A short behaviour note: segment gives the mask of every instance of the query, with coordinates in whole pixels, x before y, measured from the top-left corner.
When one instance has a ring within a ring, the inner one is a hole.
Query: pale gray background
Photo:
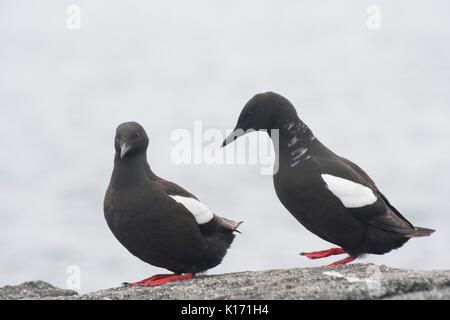
[[[123,121],[137,120],[145,127],[150,138],[149,162],[156,173],[179,184],[195,194],[218,214],[245,222],[231,249],[221,265],[208,272],[212,273],[279,268],[317,266],[334,260],[312,261],[297,255],[300,251],[325,249],[331,246],[304,229],[283,207],[276,197],[270,176],[260,176],[258,165],[176,165],[171,162],[171,133],[178,128],[192,129],[194,120],[202,120],[205,128],[232,129],[242,107],[255,93],[271,90],[281,93],[293,102],[302,118],[322,141],[334,151],[353,160],[366,170],[398,209],[416,225],[439,230],[429,238],[414,239],[398,250],[383,256],[369,256],[360,261],[414,269],[450,268],[449,174],[450,28],[448,1],[230,1],[223,2],[199,1],[34,1],[1,0],[0,9],[0,286],[39,278],[65,288],[68,265],[80,265],[83,292],[120,285],[122,281],[135,281],[163,270],[147,265],[128,253],[110,233],[103,216],[102,203],[113,165],[113,139],[116,126]],[[66,29],[66,7],[76,3],[82,10],[82,28],[78,32]],[[375,3],[382,9],[382,28],[377,32],[366,28],[366,8]]]

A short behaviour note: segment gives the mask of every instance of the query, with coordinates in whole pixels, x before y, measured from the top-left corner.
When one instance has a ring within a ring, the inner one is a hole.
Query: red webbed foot
[[[322,268],[327,267],[339,265],[347,264],[347,263],[352,261],[356,259],[356,257],[350,256],[348,256],[348,257],[341,260],[339,260],[333,263],[327,265],[321,266]]]
[[[318,259],[327,257],[346,253],[342,248],[331,248],[331,249],[319,251],[307,252],[302,252],[301,255],[307,257],[311,259]],[[330,264],[322,266],[320,267],[328,267],[332,266],[345,264],[354,260],[357,257],[349,256],[348,257]]]
[[[308,252],[302,252],[301,255],[304,256],[305,256],[311,259],[316,259],[328,257],[333,255],[337,255],[345,253],[345,251],[341,248],[332,248],[327,250]]]
[[[154,286],[162,284],[168,282],[185,279],[192,278],[194,275],[190,273],[182,274],[172,273],[174,274],[157,274],[150,277],[137,282],[129,283],[126,282],[123,284],[128,285],[151,286]]]

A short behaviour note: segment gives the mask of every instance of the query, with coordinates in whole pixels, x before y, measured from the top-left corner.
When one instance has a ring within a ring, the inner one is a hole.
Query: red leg
[[[163,283],[179,280],[188,279],[188,278],[192,278],[194,275],[190,273],[187,273],[183,275],[181,274],[175,274],[170,277],[153,281],[150,283],[149,284],[153,286],[159,285]],[[141,286],[144,286],[142,283]],[[148,285],[147,283],[146,285]]]
[[[304,256],[305,256],[311,259],[317,259],[345,253],[345,251],[341,248],[331,248],[331,249],[319,251],[307,252],[302,252],[301,255]]]
[[[339,260],[335,262],[328,265],[320,266],[323,267],[328,267],[332,266],[345,264],[352,261],[356,259],[356,257],[350,256],[348,256],[348,257],[341,260]]]
[[[152,276],[139,281],[130,283],[126,282],[125,282],[122,284],[129,285],[137,285],[148,282],[161,279],[172,276],[175,274],[156,274]]]
[[[123,283],[127,285],[151,286],[155,286],[163,283],[172,281],[185,279],[193,277],[193,274],[189,273],[183,275],[174,273],[175,274],[157,274],[150,277],[137,282],[131,283]]]

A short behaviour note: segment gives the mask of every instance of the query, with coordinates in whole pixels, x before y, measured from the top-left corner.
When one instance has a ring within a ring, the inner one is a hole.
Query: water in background
[[[178,128],[192,129],[194,121],[201,120],[204,128],[232,129],[243,105],[256,93],[271,90],[281,93],[294,103],[300,116],[321,140],[334,151],[353,160],[368,172],[395,206],[414,224],[439,230],[429,238],[413,239],[402,248],[383,256],[368,256],[361,261],[415,269],[441,269],[450,267],[449,169],[450,29],[448,1],[377,1],[382,17],[380,31],[366,28],[366,10],[372,1],[305,1],[229,1],[219,4],[204,0],[174,3],[130,1],[113,4],[109,1],[76,1],[81,10],[81,30],[70,30],[66,26],[68,1],[28,1],[6,0],[0,6],[0,286],[39,279],[64,287],[69,275],[65,272],[70,265],[78,265],[81,271],[81,293],[119,285],[124,281],[135,281],[163,270],[147,265],[128,253],[111,234],[104,219],[102,203],[113,165],[113,139],[116,126],[123,121],[137,120],[145,127],[150,138],[149,161],[155,173],[188,189],[219,215],[245,221],[231,249],[221,265],[208,273],[315,266],[334,261],[311,261],[298,255],[300,251],[326,249],[331,246],[304,229],[284,208],[275,196],[271,176],[261,176],[258,165],[176,165],[171,162],[171,133]]]

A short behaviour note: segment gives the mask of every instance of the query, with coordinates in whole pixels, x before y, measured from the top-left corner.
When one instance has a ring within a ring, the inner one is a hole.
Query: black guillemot
[[[104,199],[104,214],[109,228],[121,244],[131,253],[140,259],[152,265],[170,270],[175,274],[158,274],[140,281],[126,284],[143,286],[160,284],[165,282],[189,278],[196,274],[214,267],[220,264],[235,236],[235,232],[240,223],[216,215],[203,204],[193,195],[176,184],[165,180],[153,173],[147,161],[146,152],[149,140],[143,127],[135,122],[126,122],[118,126],[115,138],[115,153],[113,174]]]
[[[315,259],[345,253],[350,256],[326,266],[344,264],[353,260],[363,254],[383,254],[401,246],[412,237],[429,236],[435,230],[414,226],[393,207],[368,175],[354,163],[334,153],[319,141],[305,123],[300,120],[294,107],[285,97],[272,92],[256,94],[243,108],[234,131],[224,140],[223,147],[249,131],[265,129],[271,137],[275,146],[278,167],[273,176],[276,193],[280,201],[293,216],[307,229],[321,238],[340,247],[327,250],[300,253],[308,258]],[[272,129],[277,131],[276,140],[271,134]]]

